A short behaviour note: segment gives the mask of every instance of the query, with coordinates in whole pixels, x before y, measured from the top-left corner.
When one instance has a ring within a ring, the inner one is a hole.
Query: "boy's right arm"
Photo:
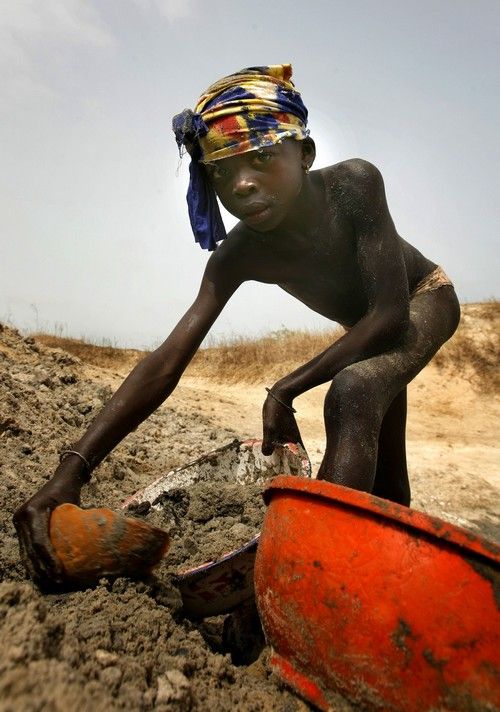
[[[114,447],[164,402],[174,389],[188,364],[226,303],[242,281],[217,251],[210,258],[196,299],[164,343],[136,366],[73,448],[80,453],[90,462],[92,469],[97,466]],[[52,479],[14,514],[14,523],[19,537],[23,560],[31,575],[41,585],[49,586],[63,583],[63,573],[53,553],[48,534],[50,514],[55,507],[64,502],[79,504],[81,487],[88,479],[84,462],[76,456],[68,456],[57,468]]]

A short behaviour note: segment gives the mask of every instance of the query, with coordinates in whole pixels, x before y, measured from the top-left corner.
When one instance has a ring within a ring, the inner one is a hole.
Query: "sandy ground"
[[[219,618],[198,626],[178,616],[179,601],[165,571],[165,580],[103,582],[88,591],[44,596],[27,580],[20,562],[11,516],[16,507],[41,485],[54,467],[58,452],[75,438],[110,395],[124,374],[89,366],[60,351],[38,346],[32,339],[24,339],[15,331],[4,326],[0,331],[0,523],[3,544],[0,554],[0,710],[9,710],[177,710],[277,710],[299,712],[310,708],[281,686],[266,668],[266,649],[251,665],[234,665],[223,639],[224,621]],[[500,485],[498,431],[500,401],[457,375],[440,373],[432,364],[411,384],[408,427],[408,451],[414,506],[499,540]],[[185,377],[168,403],[125,440],[97,471],[92,484],[85,490],[84,503],[113,506],[159,475],[233,439],[260,435],[260,414],[265,386],[224,386],[199,378]],[[318,467],[323,449],[322,400],[324,389],[319,388],[296,400],[299,426],[314,467]],[[241,494],[231,491],[231,507],[225,494],[220,497],[223,507],[198,524],[204,527],[225,522],[242,532],[242,526],[256,525],[259,507],[242,504]],[[198,505],[194,499],[186,509],[189,528],[176,532],[174,564],[188,559],[196,548]]]

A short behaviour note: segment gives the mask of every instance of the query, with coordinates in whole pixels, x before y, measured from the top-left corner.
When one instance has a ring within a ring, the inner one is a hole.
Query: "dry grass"
[[[81,339],[77,339],[55,335],[38,333],[33,335],[36,342],[50,348],[60,348],[70,353],[85,362],[96,366],[115,370],[123,368],[132,368],[147,352],[138,350],[118,348],[107,344],[101,345],[91,343]]]
[[[500,303],[497,299],[488,302],[462,305],[462,315],[460,324],[456,332],[450,341],[446,343],[433,359],[433,364],[451,374],[469,380],[477,389],[495,394],[500,392],[500,370],[499,366],[500,344]]]
[[[339,328],[327,332],[293,331],[283,329],[261,338],[238,338],[225,341],[221,340],[214,345],[199,350],[186,372],[190,375],[208,378],[222,382],[243,383],[272,382],[319,354],[342,335],[343,330]],[[495,300],[483,303],[463,305],[461,323],[455,335],[436,355],[432,363],[447,373],[468,379],[481,391],[500,392],[500,371],[498,367],[500,348],[500,302]],[[115,370],[128,370],[148,352],[143,351],[117,348],[109,345],[95,345],[82,340],[38,333],[35,340],[46,346],[65,349],[85,362],[98,366]]]
[[[214,346],[202,349],[195,356],[189,370],[190,374],[209,378],[224,382],[234,383],[239,382],[253,383],[276,380],[323,351],[343,334],[343,330],[339,328],[323,332],[281,330],[259,339],[239,338],[228,341],[220,341]]]
[[[224,382],[242,382],[253,383],[262,381],[264,373],[266,378],[276,379],[317,355],[342,335],[343,330],[339,328],[325,332],[299,331],[280,330],[269,335],[256,339],[240,337],[228,340],[219,340],[215,345],[200,349],[186,371],[189,375],[209,378]],[[34,338],[38,343],[51,348],[61,348],[89,364],[115,370],[130,369],[148,352],[90,343],[82,339],[76,339],[47,334],[35,334]]]

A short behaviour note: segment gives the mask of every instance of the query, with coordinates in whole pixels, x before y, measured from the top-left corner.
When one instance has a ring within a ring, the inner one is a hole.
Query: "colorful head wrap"
[[[302,140],[308,136],[307,123],[307,110],[291,80],[292,68],[290,64],[246,68],[224,78],[209,87],[199,100],[194,112],[187,109],[173,118],[172,126],[182,156],[183,146],[188,146],[191,155],[190,180],[187,197],[190,220],[196,241],[205,249],[214,250],[217,242],[225,238],[226,234],[213,186],[208,179],[201,163],[215,161],[276,144],[286,138]]]

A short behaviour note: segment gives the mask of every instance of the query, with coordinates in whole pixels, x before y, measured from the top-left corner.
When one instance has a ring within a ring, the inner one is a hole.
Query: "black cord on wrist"
[[[265,389],[267,392],[274,400],[287,409],[293,414],[297,412],[296,409],[282,401],[273,393],[271,389],[266,387]]]
[[[60,454],[59,459],[61,464],[65,461],[67,457],[72,456],[77,456],[85,466],[85,482],[88,482],[90,480],[92,468],[90,463],[88,459],[82,454],[75,450],[63,450]]]

